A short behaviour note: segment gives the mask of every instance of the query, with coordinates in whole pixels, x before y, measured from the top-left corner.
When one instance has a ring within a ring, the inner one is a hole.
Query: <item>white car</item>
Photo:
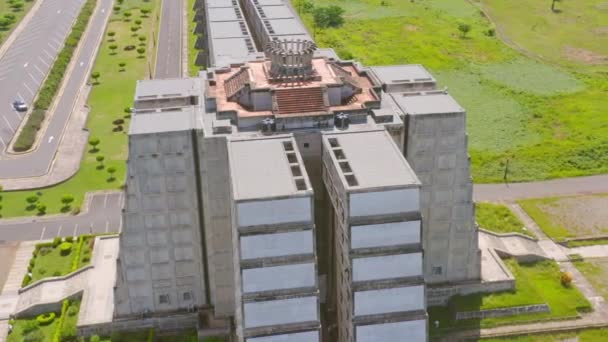
[[[28,109],[28,108],[27,104],[23,101],[19,100],[15,100],[13,103],[13,107],[16,111],[23,112],[27,111]]]

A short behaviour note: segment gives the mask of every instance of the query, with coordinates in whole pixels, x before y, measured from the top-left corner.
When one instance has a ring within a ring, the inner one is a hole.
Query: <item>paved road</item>
[[[0,241],[16,241],[52,239],[58,236],[73,236],[92,233],[98,233],[119,232],[122,224],[121,214],[121,210],[123,206],[123,196],[122,192],[116,192],[107,194],[99,194],[92,197],[88,211],[82,214],[75,216],[63,216],[44,218],[35,218],[32,220],[25,219],[5,220],[0,220]]]
[[[182,47],[183,9],[183,0],[163,0],[162,7],[162,11],[158,43],[157,56],[155,70],[155,78],[160,79],[181,77],[182,59],[181,61]]]
[[[106,23],[111,11],[112,0],[99,0],[97,9],[90,20],[88,34],[82,37],[79,53],[75,56],[77,64],[70,75],[51,120],[38,148],[34,152],[5,159],[0,159],[0,178],[16,178],[41,176],[47,173],[57,151],[59,140],[68,121],[82,87],[88,78],[88,66],[94,62],[100,38],[104,31]],[[63,4],[72,3],[76,1],[80,2],[84,0],[41,0],[52,3],[59,2]],[[37,22],[35,16],[31,22]],[[43,47],[40,51],[45,51]]]
[[[58,53],[61,49],[74,21],[80,10],[85,0],[38,0],[43,2],[40,7],[0,60],[0,151],[4,151],[25,115],[14,110],[11,103],[16,99],[21,99],[31,106],[33,100]]]
[[[474,201],[509,201],[528,198],[537,198],[557,196],[608,193],[608,175],[598,175],[596,176],[580,177],[560,179],[539,182],[500,184],[480,184],[474,185]]]

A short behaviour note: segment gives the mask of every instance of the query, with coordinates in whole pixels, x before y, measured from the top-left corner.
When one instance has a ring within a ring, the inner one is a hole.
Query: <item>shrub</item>
[[[82,258],[82,262],[85,263],[89,262],[90,260],[90,256],[86,255]]]
[[[36,317],[36,321],[41,325],[47,325],[51,324],[54,320],[56,316],[57,315],[53,312],[49,312],[51,313],[46,313],[39,315]]]
[[[67,326],[64,325],[64,326],[61,331],[61,339],[60,337],[61,342],[68,342],[77,341],[77,336],[76,327],[75,325],[71,325]]]
[[[33,204],[37,202],[39,198],[35,195],[31,195],[26,198],[26,201],[31,204]]]
[[[64,242],[59,246],[61,255],[68,255],[71,251],[72,247],[72,243],[68,242]]]
[[[79,214],[81,209],[79,208],[81,207],[74,207],[72,210],[72,215],[77,215]]]
[[[90,342],[100,342],[100,337],[97,335],[92,335],[90,338]]]
[[[31,260],[30,258],[29,265],[30,267],[34,267],[35,263],[35,259],[33,257]]]
[[[78,308],[75,306],[71,306],[69,307],[67,312],[69,316],[75,316],[78,312]]]
[[[572,273],[565,271],[567,272],[562,272],[560,278],[561,284],[565,287],[570,287],[573,280],[573,276]]]
[[[62,241],[61,237],[56,237],[54,238],[52,243],[53,247],[57,247]]]
[[[115,125],[120,125],[124,124],[124,119],[119,119],[121,118],[114,120],[112,123]]]
[[[27,321],[23,324],[22,331],[26,334],[28,334],[38,329],[39,327],[39,322],[36,320],[32,319]]]
[[[42,203],[38,203],[36,206],[36,210],[37,209],[39,214],[45,214],[47,209],[47,207],[46,205]]]
[[[54,278],[55,277],[61,276],[61,272],[57,271],[56,270],[53,274]]]
[[[30,283],[32,279],[30,274],[29,273],[25,275],[21,285],[21,287],[26,287]]]
[[[21,341],[26,342],[44,342],[46,338],[45,337],[44,333],[40,330],[36,330],[24,336],[23,340]]]
[[[67,242],[71,242],[69,243],[73,242],[74,239],[73,236],[69,236],[65,238],[66,243]]]
[[[41,256],[44,256],[48,254],[52,251],[52,247],[41,247],[39,250]]]
[[[42,275],[44,275],[46,273],[46,269],[42,267],[37,271]]]

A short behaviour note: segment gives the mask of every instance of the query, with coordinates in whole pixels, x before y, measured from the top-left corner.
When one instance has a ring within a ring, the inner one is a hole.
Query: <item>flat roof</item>
[[[296,264],[248,269],[242,271],[243,292],[246,293],[299,288],[316,287],[315,263],[305,263],[303,264]]]
[[[283,233],[259,234],[240,237],[240,242],[241,260],[276,257],[294,255],[314,254],[313,243],[313,230],[306,230],[304,231],[289,232]]]
[[[289,35],[306,34],[308,33],[301,23],[298,19],[291,17],[293,18],[275,19],[266,19],[272,28],[274,32],[269,32],[271,36],[278,35]]]
[[[425,300],[424,285],[417,285],[415,286],[391,288],[378,290],[360,291],[355,292],[354,297],[354,316],[360,316],[400,312],[404,312],[424,309]]]
[[[404,112],[410,115],[438,114],[461,113],[466,111],[448,94],[444,92],[436,92],[426,93],[422,93],[392,94],[391,95]]]
[[[389,323],[366,325],[356,327],[356,342],[398,341],[402,340],[403,336],[407,336],[407,342],[423,342],[427,341],[427,327],[426,320],[415,320],[413,321],[406,321]]]
[[[422,274],[422,258],[421,253],[411,253],[407,254],[390,255],[356,258],[352,259],[353,267],[353,281],[363,281],[378,280],[409,277]]]
[[[297,149],[296,142],[291,136],[287,138],[271,138],[236,140],[230,140],[228,145],[233,194],[235,200],[256,199],[301,195],[311,188],[308,178]],[[292,166],[298,169],[301,174],[301,178],[305,183],[305,189],[299,190],[296,185],[296,177],[292,170]],[[290,144],[294,150],[289,152],[285,150],[285,144]],[[295,163],[290,163],[288,154],[294,157]]]
[[[266,336],[263,337],[249,338],[246,339],[247,342],[316,342],[320,341],[318,331],[307,331],[309,332],[304,332],[285,334]]]
[[[367,248],[393,246],[407,244],[413,241],[420,241],[420,221],[405,221],[403,222],[397,222],[356,226],[351,226],[351,248],[355,249],[360,248]]]
[[[336,139],[342,152],[345,156],[345,160],[339,161],[348,163],[359,185],[354,186],[343,184],[350,189],[398,186],[419,185],[420,183],[415,174],[388,133],[383,129],[381,130],[324,134],[325,147],[331,149],[329,139]],[[334,165],[340,173],[340,166],[335,154],[330,152]]]
[[[180,78],[178,79],[160,79],[138,80],[136,84],[135,101],[140,100],[153,99],[167,97],[182,97],[196,95],[202,95],[201,79],[197,78]]]
[[[262,6],[273,5],[279,5],[284,4],[284,0],[258,0],[258,4]]]
[[[258,7],[258,11],[260,12],[260,16],[263,12],[264,16],[264,19],[292,18],[294,18],[294,14],[289,7],[284,4],[281,5],[263,6]]]
[[[280,325],[294,323],[315,321],[319,320],[317,307],[319,299],[315,296],[308,297],[302,297],[286,299],[246,303],[244,305],[244,324],[245,328],[261,327],[266,326]]]
[[[129,132],[129,135],[148,134],[154,133],[187,131],[196,128],[195,113],[193,109],[185,107],[182,111],[168,111],[148,113],[136,113],[132,115]]]
[[[370,67],[375,74],[377,75],[381,82],[387,84],[400,83],[423,82],[435,81],[434,77],[421,65],[417,64],[412,64],[410,65],[375,66]]]
[[[207,4],[206,8],[223,7],[234,7],[233,1],[231,0],[206,0]]]
[[[249,33],[247,30],[243,30],[241,24],[246,24],[241,20],[239,21],[214,21],[209,23],[210,31],[210,36],[214,40],[220,38],[249,37]]]
[[[209,15],[209,19],[211,22],[232,21],[237,21],[243,19],[237,16],[237,7],[222,7],[220,8],[209,8],[208,11]]]
[[[211,43],[211,51],[213,54],[214,61],[214,66],[225,66],[235,62],[242,62],[248,59],[249,55],[256,52],[253,46],[253,41],[248,37],[237,37],[233,38],[212,38]]]

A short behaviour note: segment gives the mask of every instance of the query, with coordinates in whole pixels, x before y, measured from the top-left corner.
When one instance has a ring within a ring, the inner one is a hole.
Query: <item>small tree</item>
[[[132,13],[129,11],[127,11],[123,13],[123,15],[125,19],[125,21],[129,21],[131,16],[132,16]]]
[[[556,2],[560,2],[562,0],[552,0],[551,9],[554,12],[556,12],[556,10],[555,6]]]
[[[91,73],[91,78],[93,78],[95,82],[95,84],[99,84],[98,80],[100,76],[100,73],[96,71]]]
[[[115,179],[114,176],[115,171],[116,173],[116,168],[114,167],[109,167],[107,170],[107,171],[109,174],[108,182],[109,181],[113,181]]]
[[[141,27],[137,26],[131,26],[131,28],[130,29],[134,36],[138,35],[136,33],[139,29]]]
[[[114,41],[114,38],[116,34],[117,33],[113,31],[109,31],[107,34],[109,38],[110,36],[110,41]]]
[[[147,17],[148,15],[151,11],[149,8],[141,8],[140,11],[142,15],[142,17]]]
[[[39,215],[44,215],[46,213],[47,207],[46,205],[42,203],[38,203],[36,206],[36,208],[38,212]]]
[[[115,54],[117,52],[115,52],[118,47],[119,46],[115,44],[111,44],[110,46],[109,44],[109,49],[112,51],[111,54]]]
[[[313,12],[313,17],[315,25],[322,28],[333,27],[340,27],[344,22],[343,14],[345,10],[340,7],[335,5],[324,7],[316,7]]]
[[[18,11],[22,10],[24,6],[24,3],[20,1],[19,2],[15,1],[16,2],[13,2],[11,6],[13,9],[13,10],[17,12]]]
[[[119,70],[120,72],[121,70],[121,72],[125,70],[126,62],[119,62],[118,64],[120,69]]]
[[[100,141],[100,139],[98,138],[91,138],[89,141],[89,143],[92,147],[92,152],[97,152],[98,150],[97,146],[99,145]]]
[[[147,39],[147,37],[142,35],[141,34],[138,38],[139,42],[140,40],[140,45],[145,45],[145,43]]]
[[[119,6],[115,6],[114,5],[113,10],[118,13],[121,9],[121,7]]]
[[[135,22],[134,23],[139,26],[142,24],[142,20],[141,19],[137,19],[133,21]]]
[[[137,49],[137,53],[141,56],[138,57],[143,58],[143,56],[146,51],[147,50],[143,47],[141,47]]]
[[[103,162],[105,158],[103,155],[100,155],[96,156],[96,161],[99,162],[98,169],[102,169],[104,167]]]
[[[466,37],[466,35],[470,32],[471,28],[471,27],[469,24],[465,23],[459,23],[458,25],[458,29],[461,33],[461,37]]]
[[[33,204],[37,202],[39,199],[40,198],[36,195],[31,195],[27,197],[26,200],[29,204]]]
[[[65,207],[69,208],[71,204],[74,200],[74,196],[70,194],[64,194],[61,199],[61,201],[64,206]]]

